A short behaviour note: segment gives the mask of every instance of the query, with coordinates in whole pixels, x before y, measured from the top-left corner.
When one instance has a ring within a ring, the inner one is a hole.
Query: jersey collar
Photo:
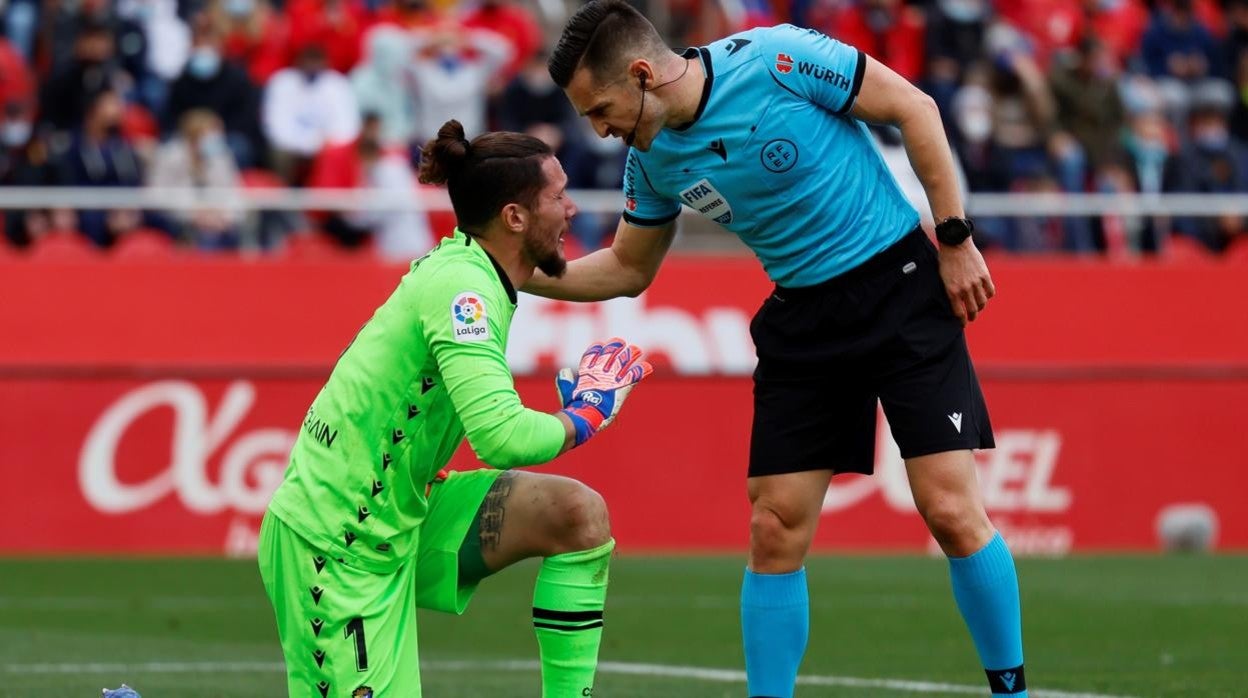
[[[490,261],[501,283],[505,290],[512,305],[518,305],[518,296],[516,290],[509,277],[501,266],[486,249],[477,242],[476,249],[480,250]],[[453,234],[457,237],[462,237],[464,241],[464,246],[473,247],[473,236],[464,233],[460,228],[456,227]]]
[[[682,132],[688,130],[696,123],[703,113],[708,102],[712,89],[714,74],[710,52],[704,47],[691,47],[686,49],[680,54],[687,59],[700,57],[704,71],[705,79],[702,92],[698,106],[692,120],[679,126],[671,127],[673,130]]]

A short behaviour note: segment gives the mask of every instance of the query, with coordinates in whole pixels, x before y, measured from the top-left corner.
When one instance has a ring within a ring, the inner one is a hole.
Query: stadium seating
[[[150,228],[141,228],[130,232],[120,238],[113,247],[111,251],[111,257],[120,260],[143,261],[164,261],[173,258],[178,252],[171,237],[162,231]]]
[[[283,248],[277,256],[284,261],[307,262],[360,261],[375,261],[375,250],[371,239],[356,247],[344,249],[329,236],[314,229],[295,233],[286,237]]]
[[[1226,262],[1236,264],[1248,265],[1248,236],[1240,236],[1237,240],[1233,241],[1223,253],[1223,258]]]
[[[1213,253],[1202,243],[1190,237],[1178,234],[1173,234],[1167,240],[1163,257],[1166,261],[1174,263],[1193,263],[1208,262],[1214,259]]]
[[[38,238],[32,246],[28,258],[32,261],[59,262],[77,262],[96,261],[104,258],[102,251],[94,246],[90,241],[78,232],[73,230],[59,230],[49,232]]]

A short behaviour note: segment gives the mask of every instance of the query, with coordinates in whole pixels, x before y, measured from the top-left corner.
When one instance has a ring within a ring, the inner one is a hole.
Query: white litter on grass
[[[75,663],[13,663],[0,665],[0,671],[11,674],[83,674],[102,673],[130,676],[145,673],[283,673],[286,666],[280,662],[218,661],[213,662]],[[885,689],[903,692],[934,694],[984,695],[986,689],[982,686],[898,679],[818,675],[803,675],[798,678],[798,685],[823,686],[863,689]],[[746,677],[744,671],[703,667],[607,661],[599,663],[598,673],[652,677],[666,677],[688,680],[723,683],[745,683]],[[540,662],[533,660],[459,661],[435,661],[421,662],[422,671],[430,672],[507,671],[540,671]],[[1030,689],[1028,694],[1034,698],[1131,698],[1130,696],[1040,689]]]

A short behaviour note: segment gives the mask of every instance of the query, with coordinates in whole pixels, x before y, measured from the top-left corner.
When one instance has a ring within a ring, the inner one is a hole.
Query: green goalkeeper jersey
[[[459,231],[412,265],[395,290],[344,351],[327,382],[309,408],[292,451],[288,469],[270,504],[270,511],[313,545],[356,567],[377,572],[390,572],[416,555],[420,527],[427,511],[426,485],[446,465],[465,436],[481,461],[498,468],[543,463],[558,455],[566,438],[563,423],[553,415],[526,409],[518,397],[505,357],[506,342],[517,299],[515,289],[502,269],[475,240]]]

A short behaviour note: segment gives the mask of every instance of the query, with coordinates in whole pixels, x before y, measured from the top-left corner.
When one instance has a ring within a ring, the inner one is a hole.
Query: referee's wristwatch
[[[961,244],[971,235],[974,228],[973,222],[969,218],[951,217],[944,219],[935,226],[935,234],[937,239],[942,245],[951,246],[957,246]]]

